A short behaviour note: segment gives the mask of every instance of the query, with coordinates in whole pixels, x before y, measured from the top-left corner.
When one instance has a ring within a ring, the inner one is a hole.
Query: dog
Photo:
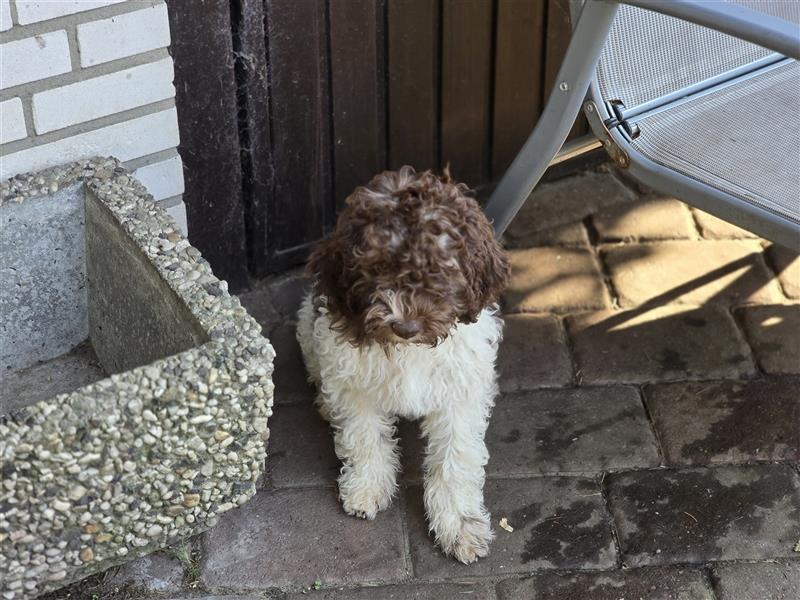
[[[464,185],[453,182],[447,169],[441,176],[404,167],[396,172],[384,172],[350,194],[333,233],[312,252],[307,270],[314,284],[299,310],[297,336],[311,380],[318,388],[317,408],[333,429],[336,455],[342,462],[337,488],[345,513],[370,520],[390,505],[398,486],[399,450],[395,435],[397,418],[422,419],[421,430],[428,443],[424,463],[424,502],[430,529],[443,552],[467,564],[487,555],[493,532],[483,498],[484,468],[489,458],[484,436],[498,390],[495,363],[503,325],[496,303],[509,278],[509,262],[481,208]]]

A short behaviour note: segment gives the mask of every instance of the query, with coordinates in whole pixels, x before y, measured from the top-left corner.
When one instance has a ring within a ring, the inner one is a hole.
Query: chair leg
[[[587,0],[579,18],[548,102],[534,130],[498,185],[487,204],[486,215],[493,224],[497,236],[501,235],[524,203],[563,144],[578,114],[618,8],[617,3],[594,0]]]

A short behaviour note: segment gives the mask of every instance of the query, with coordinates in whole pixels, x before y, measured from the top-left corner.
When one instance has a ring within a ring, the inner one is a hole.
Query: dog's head
[[[474,199],[465,195],[466,185],[453,183],[448,173],[438,177],[429,171],[417,173],[410,167],[404,167],[398,172],[385,172],[377,176],[365,187],[358,187],[348,199],[331,236],[317,247],[310,258],[308,270],[315,279],[317,293],[326,297],[334,329],[355,345],[380,344],[385,347],[400,343],[435,344],[444,339],[458,322],[475,322],[483,309],[496,302],[510,274],[507,259],[480,207]]]

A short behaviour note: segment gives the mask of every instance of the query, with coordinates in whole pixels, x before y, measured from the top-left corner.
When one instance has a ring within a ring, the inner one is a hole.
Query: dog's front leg
[[[467,564],[487,555],[488,545],[493,538],[490,522],[490,517],[483,500],[484,467],[488,460],[488,453],[484,440],[488,413],[479,406],[461,406],[449,405],[430,414],[423,420],[423,432],[428,441],[425,463],[424,501],[430,527],[444,552]]]
[[[388,507],[397,488],[396,480],[399,462],[395,433],[394,418],[374,407],[370,401],[353,397],[345,400],[338,406],[339,410],[331,411],[329,415],[334,428],[335,452],[343,463],[338,482],[340,498],[344,509],[348,514],[372,520],[378,512]],[[347,410],[341,410],[343,405],[347,406]]]

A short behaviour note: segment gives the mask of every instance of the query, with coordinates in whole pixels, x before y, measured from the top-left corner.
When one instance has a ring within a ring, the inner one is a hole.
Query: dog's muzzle
[[[392,321],[391,328],[394,334],[401,338],[408,340],[419,334],[422,330],[422,323],[417,320],[411,320],[407,321]]]

